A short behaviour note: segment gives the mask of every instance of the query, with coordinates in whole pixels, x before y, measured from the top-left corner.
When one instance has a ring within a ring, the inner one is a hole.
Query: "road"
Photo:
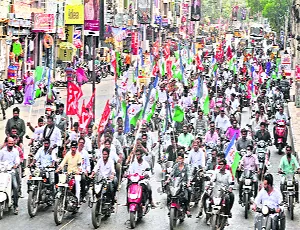
[[[12,212],[4,214],[4,218],[0,222],[0,230],[18,230],[22,229],[39,230],[43,228],[49,230],[70,230],[93,229],[91,218],[91,209],[85,204],[82,205],[78,213],[74,215],[68,213],[60,226],[55,225],[53,216],[52,207],[40,207],[36,217],[30,218],[27,212],[26,178],[24,178],[23,185],[23,190],[24,198],[19,199],[19,215],[15,216]],[[169,222],[167,214],[166,201],[166,194],[159,194],[158,189],[160,186],[161,173],[160,175],[160,166],[156,164],[154,176],[151,179],[154,200],[157,204],[157,207],[149,212],[137,225],[136,229],[151,230],[166,230],[169,226]],[[125,205],[125,180],[122,184],[121,192],[118,195],[118,205],[115,213],[108,219],[103,221],[100,229],[120,230],[129,228],[128,221],[129,216]],[[255,213],[250,212],[248,221],[244,219],[244,214],[243,209],[238,203],[238,192],[236,188],[235,192],[235,203],[232,212],[234,217],[228,221],[230,225],[225,229],[238,230],[242,230],[253,229],[254,217]],[[112,97],[114,84],[112,78],[103,80],[100,85],[97,85],[96,108],[96,118],[99,118],[107,99]],[[34,105],[30,116],[29,108],[20,104],[21,116],[26,121],[36,122],[38,117],[44,112],[43,102],[40,98]],[[187,219],[176,228],[180,230],[187,229],[210,229],[203,220],[206,218],[196,219],[198,208],[192,210],[193,218]],[[279,189],[280,176],[276,174],[278,165],[281,157],[275,151],[275,147],[271,147],[271,167],[269,172],[274,173],[275,181],[275,186]],[[300,230],[300,207],[296,204],[295,217],[294,221],[291,221],[288,213],[286,213],[287,217],[287,230]],[[92,93],[92,88],[90,84],[83,86],[84,97],[87,101]],[[246,107],[243,112],[242,121],[242,128],[249,122],[249,114]],[[0,130],[4,133],[5,122],[0,121]],[[65,90],[61,92],[63,100],[66,96]],[[7,117],[13,113],[9,108]],[[1,142],[4,138],[4,134],[1,138]],[[31,135],[29,129],[27,134]]]

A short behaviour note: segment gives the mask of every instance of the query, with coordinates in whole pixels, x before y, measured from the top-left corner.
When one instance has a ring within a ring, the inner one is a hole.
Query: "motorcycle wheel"
[[[3,217],[4,211],[5,206],[4,208],[5,205],[4,202],[1,202],[0,205],[0,221]]]
[[[292,221],[294,218],[294,209],[293,196],[289,196],[289,207],[291,218]]]
[[[278,154],[281,155],[282,153],[283,146],[280,142],[280,144],[278,144]]]
[[[209,229],[213,230],[217,230],[217,215],[213,215],[211,218],[211,222],[210,226],[211,228]]]
[[[108,73],[106,72],[104,73],[103,74],[103,78],[106,78],[108,75]]]
[[[176,227],[177,217],[176,212],[178,211],[174,208],[171,208],[170,211],[170,230],[172,230]]]
[[[131,211],[130,214],[130,225],[131,229],[134,229],[136,226],[136,217],[137,213],[135,211]]]
[[[101,76],[96,76],[96,80],[98,84],[101,83]]]
[[[243,211],[245,211],[244,215],[245,219],[248,219],[248,212],[249,206],[248,208],[249,204],[249,194],[245,193],[247,194],[243,194],[245,195],[245,207],[244,205],[245,210]]]
[[[28,198],[27,206],[28,210],[28,215],[29,213],[30,217],[32,217],[36,216],[38,206],[36,200],[37,202],[37,196],[36,192],[32,191],[29,191]]]
[[[54,205],[54,220],[56,224],[56,225],[60,225],[62,222],[62,221],[64,214],[64,210],[62,210],[63,208],[63,199],[56,199]]]
[[[102,204],[101,200],[97,200],[99,201],[97,203],[93,205],[92,210],[92,223],[95,229],[97,229],[99,226],[100,228],[102,216],[101,213],[102,208]]]
[[[23,103],[24,98],[23,97],[22,93],[17,91],[15,96],[16,100],[19,104]]]

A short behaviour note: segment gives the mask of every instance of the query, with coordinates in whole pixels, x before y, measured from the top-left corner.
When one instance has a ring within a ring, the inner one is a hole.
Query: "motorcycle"
[[[192,191],[191,196],[191,202],[195,202],[195,204],[198,204],[199,200],[200,201],[202,193],[203,193],[204,187],[203,189],[204,181],[204,173],[202,168],[194,168],[193,175],[192,173],[191,187]]]
[[[256,212],[259,213],[255,218],[255,222],[254,229],[257,230],[273,230],[282,229],[281,227],[280,218],[277,223],[273,221],[273,219],[269,215],[276,214],[276,210],[274,208],[270,208],[266,205],[261,208],[259,207],[256,208]]]
[[[278,150],[278,154],[282,154],[282,151],[286,143],[285,144],[286,128],[286,121],[284,120],[277,120],[276,122],[275,133],[276,137],[277,135],[277,140],[275,144],[275,145]]]
[[[146,178],[146,175],[140,175],[136,173],[137,174],[129,175],[127,176],[129,185],[127,191],[128,189],[127,196],[127,208],[130,215],[130,226],[132,229],[136,227],[136,222],[141,219],[146,214],[150,211],[150,205],[149,200],[147,194],[142,195],[144,194],[143,188],[141,184],[142,180]],[[145,198],[145,202],[143,205],[143,198]],[[150,169],[145,170],[150,172]],[[145,206],[145,208],[142,207]]]
[[[293,174],[288,174],[286,175],[285,182],[284,186],[283,193],[286,198],[288,206],[288,211],[290,212],[291,220],[295,219],[294,218],[294,206],[295,202],[294,202],[296,194],[295,189],[295,180],[294,174],[297,174],[299,173],[297,172],[296,172]],[[284,174],[283,172],[280,174]]]
[[[53,167],[47,167],[43,169],[39,169],[38,167],[34,166],[32,167],[31,168],[31,174],[27,182],[28,188],[28,203],[27,201],[28,214],[32,217],[36,216],[37,211],[38,207],[39,204],[43,204],[52,205],[54,200],[54,172],[55,168]]]
[[[184,190],[186,186],[187,185],[183,182],[181,177],[177,177],[173,179],[175,180],[170,180],[173,181],[169,184],[170,198],[171,196],[170,205],[170,218],[169,216],[170,222],[170,230],[172,230],[176,227],[177,221],[178,220],[181,222],[183,222],[185,218],[186,211],[185,196]]]
[[[267,144],[264,140],[260,140],[257,144],[256,151],[256,153],[258,157],[259,165],[259,169],[260,173],[258,175],[258,179],[261,180],[264,178],[264,174],[265,174],[267,170],[266,161],[266,156],[270,157],[269,152],[267,148]]]
[[[168,156],[165,154],[161,160],[159,162],[160,166],[161,164],[162,172],[162,178],[161,182],[162,188],[162,192],[165,193],[166,191],[166,185],[165,183],[168,179],[173,168],[174,163],[172,162],[174,161],[168,161]]]
[[[68,175],[66,173],[63,173],[59,174],[59,183],[55,186],[58,190],[55,197],[54,208],[54,220],[56,224],[57,225],[61,224],[65,213],[68,211],[69,212],[75,213],[78,211],[79,207],[78,208],[79,203],[78,199],[75,194],[75,177],[81,177],[81,175],[76,175],[72,174]]]
[[[208,210],[206,211],[207,217],[210,221],[210,225],[212,230],[216,230],[218,229],[223,230],[225,227],[227,223],[228,215],[225,214],[225,209],[224,211],[225,205],[225,201],[224,196],[227,192],[227,188],[224,186],[217,189],[214,187],[212,192],[212,196],[209,202]]]
[[[95,229],[97,229],[101,224],[102,217],[110,217],[110,216],[113,211],[113,198],[111,194],[112,191],[109,191],[109,183],[113,183],[110,181],[103,177],[101,177],[95,182],[91,184],[92,188],[92,193],[89,199],[89,207],[92,208],[92,223]]]
[[[13,93],[15,96],[15,100],[20,104],[22,104],[24,99],[24,96],[22,92],[22,87],[23,89],[22,85],[15,85],[11,87],[13,88],[11,89],[15,92]]]
[[[0,219],[4,218],[3,217],[4,211],[9,211],[10,208],[12,208],[12,174],[12,169],[8,166],[7,162],[0,162]]]
[[[242,194],[242,205],[244,208],[244,215],[245,219],[248,219],[248,211],[250,210],[250,206],[252,202],[253,198],[254,200],[255,188],[254,183],[256,183],[257,182],[253,181],[253,172],[250,170],[244,170],[244,180]]]

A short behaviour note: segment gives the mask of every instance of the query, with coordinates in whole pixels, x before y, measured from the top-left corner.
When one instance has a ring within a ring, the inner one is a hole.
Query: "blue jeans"
[[[12,182],[13,196],[13,204],[16,209],[18,206],[18,197],[19,199],[18,190],[19,188],[18,181],[17,177],[19,176],[17,171],[16,170],[18,169],[12,169],[12,173],[11,174],[12,178]]]

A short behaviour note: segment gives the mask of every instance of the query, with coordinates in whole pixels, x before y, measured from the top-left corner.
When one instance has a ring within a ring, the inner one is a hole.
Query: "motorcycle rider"
[[[112,159],[110,158],[109,157],[110,153],[110,149],[109,149],[105,147],[102,151],[102,156],[98,161],[92,172],[90,176],[92,179],[97,172],[99,176],[102,176],[106,178],[111,180],[112,182],[110,185],[110,190],[112,197],[111,196],[113,203],[114,203],[116,199],[115,196],[117,187],[117,183],[116,174],[114,163]]]
[[[192,149],[189,152],[188,158],[187,161],[188,164],[191,165],[191,169],[197,168],[201,168],[205,169],[206,157],[205,153],[199,147],[199,145],[197,141],[195,140],[192,145]]]
[[[229,141],[230,140],[231,140],[236,133],[236,138],[237,140],[240,136],[240,130],[238,126],[237,125],[237,121],[235,118],[232,123],[232,126],[228,128],[225,134],[225,135]]]
[[[217,115],[215,122],[216,124],[216,128],[219,128],[221,132],[221,133],[225,133],[227,130],[229,126],[230,128],[230,121],[229,119],[225,114],[224,108],[220,108],[220,113],[221,114]]]
[[[71,152],[68,152],[63,159],[63,160],[59,166],[56,171],[56,173],[60,171],[64,166],[66,164],[68,165],[67,170],[68,174],[74,173],[78,174],[77,175],[81,173],[82,156],[81,155],[78,151],[77,147],[78,147],[77,141],[72,141],[71,144]],[[78,205],[80,202],[80,179],[76,177],[75,180],[75,186],[76,194],[75,194],[78,200]]]
[[[136,159],[134,160],[133,160],[128,169],[128,173],[131,174],[136,174],[136,173],[140,175],[146,174],[149,179],[149,173],[148,175],[146,169],[150,169],[150,166],[148,162],[143,159],[143,150],[139,149],[136,149],[134,154]],[[144,180],[142,184],[143,189],[148,195],[149,202],[150,202],[152,207],[155,207],[152,197],[152,191],[151,186],[148,180]],[[145,197],[143,199],[145,202]]]
[[[204,142],[206,143],[210,143],[210,142],[214,143],[215,146],[219,144],[219,135],[215,129],[215,122],[211,121],[210,124],[210,130],[208,131],[207,132],[205,136]]]
[[[237,151],[241,151],[242,149],[246,149],[248,145],[253,145],[253,144],[252,140],[247,138],[247,132],[248,132],[244,127],[241,131],[241,136],[236,142],[236,147]]]
[[[278,137],[278,135],[276,133],[276,125],[278,120],[284,120],[286,123],[285,135],[284,138],[283,143],[286,144],[288,134],[288,130],[287,126],[289,125],[289,120],[288,116],[284,113],[284,108],[281,106],[280,105],[279,111],[276,112],[274,120],[273,134],[274,138],[274,143],[277,143]]]
[[[239,169],[240,170],[241,170],[243,166],[244,170],[248,170],[253,171],[252,178],[254,185],[254,196],[255,198],[257,194],[258,186],[257,173],[259,173],[259,162],[256,154],[253,154],[253,147],[252,145],[248,145],[247,147],[247,151],[246,155],[243,156],[240,162]],[[243,171],[239,180],[239,204],[243,203],[242,202],[242,193],[244,182],[245,176]]]
[[[64,104],[62,103],[61,102],[58,106],[58,112],[55,117],[56,121],[56,125],[60,130],[64,131],[67,127],[68,121],[68,117],[64,111]]]
[[[81,137],[78,140],[78,152],[81,154],[82,158],[82,167],[81,186],[81,200],[84,204],[86,201],[86,197],[85,199],[86,193],[86,189],[87,181],[86,179],[91,171],[91,165],[88,152],[85,149],[85,138]]]
[[[183,127],[183,133],[180,134],[178,138],[178,144],[181,146],[185,147],[186,150],[190,149],[190,147],[194,139],[194,136],[190,133],[188,133],[188,127],[189,126],[185,125]]]
[[[260,116],[260,112],[258,111],[255,112],[255,117],[251,120],[251,124],[252,134],[255,134],[260,128],[260,122],[261,124]]]
[[[274,226],[274,229],[284,230],[285,228],[285,224],[286,220],[285,219],[285,215],[283,211],[284,210],[280,208],[280,204],[282,200],[282,198],[281,194],[277,189],[273,187],[273,176],[270,174],[266,174],[264,178],[264,182],[263,183],[264,189],[261,189],[258,193],[253,205],[252,208],[253,211],[256,211],[257,205],[266,205],[270,208],[274,208],[279,215],[273,215],[271,216],[272,220],[272,226]],[[278,224],[280,219],[280,228],[279,228]]]
[[[113,135],[113,138],[118,140],[120,143],[122,147],[122,150],[127,144],[127,143],[125,135],[123,131],[124,127],[123,129],[123,125],[119,125],[117,129],[117,133],[116,131]]]
[[[198,134],[200,132],[206,133],[208,125],[208,120],[203,116],[203,112],[204,111],[200,110],[198,112],[198,117],[194,122],[194,126],[195,134]]]
[[[18,190],[19,192],[17,180],[18,174],[17,169],[20,163],[20,159],[18,151],[13,147],[14,145],[14,139],[8,136],[7,141],[7,145],[0,150],[0,162],[7,162],[9,168],[12,168],[12,175],[11,173],[12,179],[13,198],[14,214],[18,216],[18,201],[19,197]]]
[[[286,155],[281,158],[279,166],[279,173],[284,173],[282,176],[280,185],[280,189],[284,200],[286,200],[286,198],[283,193],[285,190],[284,188],[286,181],[285,182],[286,175],[295,173],[297,170],[299,174],[300,172],[300,167],[298,162],[295,156],[293,155],[292,154],[292,148],[291,146],[287,146],[286,149]],[[299,184],[297,179],[295,177],[295,199],[298,204],[299,201]]]
[[[258,141],[263,140],[267,143],[269,143],[271,141],[271,137],[269,131],[266,130],[266,124],[265,122],[261,122],[260,125],[260,130],[258,130],[255,134],[254,139]]]
[[[17,107],[16,106],[13,110],[13,117],[8,120],[5,128],[5,132],[8,137],[11,133],[12,126],[17,128],[17,135],[18,135],[20,139],[20,143],[23,143],[23,136],[25,135],[26,131],[25,123],[24,120],[19,117],[20,111],[21,110]]]
[[[170,174],[170,176],[166,182],[167,185],[170,181],[170,178],[174,178],[178,177],[183,178],[183,182],[185,182],[187,186],[187,187],[184,192],[185,192],[184,196],[186,208],[186,213],[189,218],[191,217],[190,208],[189,202],[190,203],[191,192],[189,188],[190,186],[190,169],[189,165],[184,163],[184,154],[178,153],[177,162],[174,166]],[[168,205],[170,201],[170,194],[168,194]]]

